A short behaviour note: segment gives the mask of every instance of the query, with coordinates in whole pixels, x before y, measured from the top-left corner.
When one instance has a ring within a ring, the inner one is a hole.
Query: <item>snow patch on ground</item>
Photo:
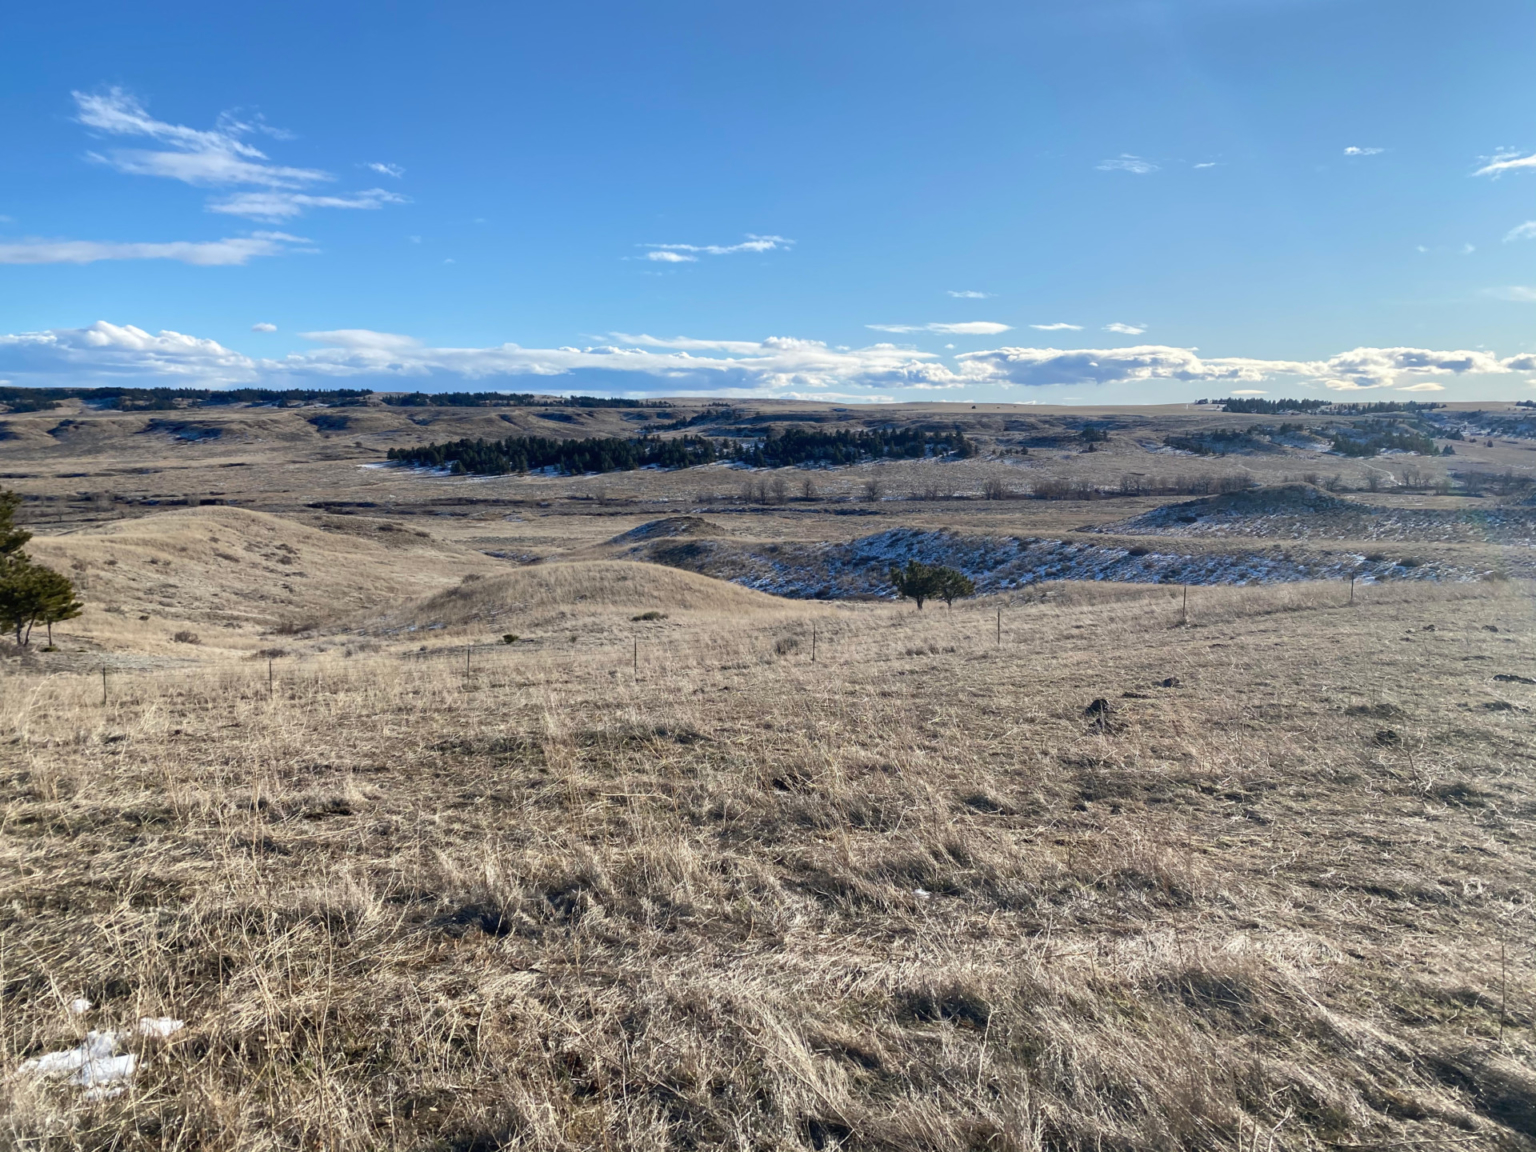
[[[120,1094],[131,1081],[139,1066],[139,1057],[132,1053],[119,1053],[119,1049],[134,1035],[135,1029],[91,1030],[78,1046],[25,1060],[17,1069],[18,1075],[50,1079],[63,1079],[68,1084],[86,1089],[87,1099],[104,1099]],[[168,1017],[146,1018],[138,1021],[137,1032],[150,1038],[164,1040],[184,1028],[184,1021]],[[71,1003],[71,1010],[75,1015],[89,1010],[89,1002],[82,999]],[[76,1009],[82,1002],[86,1009]]]
[[[723,578],[754,589],[786,597],[826,599],[890,596],[889,568],[913,560],[956,567],[972,579],[980,593],[1004,592],[1047,581],[1081,580],[1200,585],[1241,585],[1356,578],[1367,583],[1385,579],[1470,580],[1483,575],[1482,571],[1431,561],[1405,568],[1394,559],[1370,559],[1350,551],[1297,556],[1281,546],[1241,553],[1193,553],[1170,547],[1133,549],[1123,546],[1036,538],[972,536],[911,528],[896,528],[844,544],[763,545],[753,549],[717,540],[659,541],[639,551],[646,559]]]

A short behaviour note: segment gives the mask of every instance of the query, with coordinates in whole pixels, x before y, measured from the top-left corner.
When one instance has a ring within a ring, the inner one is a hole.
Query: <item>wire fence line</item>
[[[710,667],[725,671],[750,664],[791,663],[804,665],[843,663],[851,658],[875,656],[891,641],[890,633],[868,635],[862,630],[828,621],[743,635],[740,631],[721,630],[673,644],[664,637],[631,636],[598,644],[466,643],[402,652],[328,650],[319,652],[159,662],[141,657],[68,653],[56,665],[41,654],[28,654],[0,680],[73,676],[85,679],[102,678],[107,686],[137,680],[172,682],[179,678],[223,676],[265,682],[271,690],[296,681],[367,674],[368,666],[437,667],[462,673],[570,672],[581,666],[648,675]],[[1008,640],[1024,640],[1003,625],[1005,614],[990,610],[946,618],[954,627],[945,630],[947,643],[970,635],[976,646],[1000,647]],[[914,615],[896,625],[926,625],[923,631],[931,633],[938,614]],[[849,648],[861,640],[874,640],[874,651]],[[884,655],[921,654],[899,648]]]
[[[272,691],[280,682],[361,673],[366,665],[440,666],[465,672],[570,671],[581,665],[648,675],[710,666],[725,671],[734,660],[756,663],[844,663],[851,659],[952,654],[956,647],[936,648],[931,641],[940,620],[948,623],[943,642],[972,652],[1027,644],[1035,635],[1027,625],[1027,610],[1051,602],[1010,599],[1007,604],[977,602],[949,610],[915,611],[879,621],[832,618],[766,626],[759,630],[723,629],[689,633],[688,639],[672,643],[667,632],[614,637],[599,643],[530,638],[513,641],[452,643],[393,653],[372,648],[369,640],[350,650],[344,643],[316,652],[279,653],[260,650],[245,656],[204,660],[101,653],[23,654],[19,661],[0,666],[0,682],[54,676],[105,677],[107,682],[144,678],[168,681],[178,677],[223,675],[265,680]],[[1168,597],[1169,626],[1188,626],[1198,609],[1190,594],[1204,589],[1162,584],[1157,590]],[[1337,583],[1338,592],[1297,608],[1361,607],[1362,598],[1352,583]],[[1146,610],[1151,595],[1059,605],[1071,608]],[[894,644],[892,630],[927,633],[931,642],[910,649]],[[1274,585],[1241,590],[1275,592]]]

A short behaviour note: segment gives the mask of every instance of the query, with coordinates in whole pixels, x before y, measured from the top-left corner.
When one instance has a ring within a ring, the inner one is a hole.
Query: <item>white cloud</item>
[[[1398,388],[1427,392],[1447,377],[1536,371],[1536,353],[1502,360],[1488,352],[1361,348],[1319,361],[1283,361],[1236,357],[1203,359],[1192,349],[1158,346],[1106,349],[1003,348],[959,355],[947,363],[937,355],[885,343],[850,349],[788,336],[754,340],[723,340],[610,333],[611,343],[583,347],[527,348],[511,343],[487,347],[435,347],[411,336],[355,328],[305,333],[315,348],[276,358],[253,358],[211,341],[165,330],[154,336],[140,328],[100,323],[88,327],[0,336],[0,375],[24,385],[164,381],[215,387],[248,384],[278,387],[324,383],[382,389],[536,388],[570,392],[736,396],[884,396],[893,392],[1065,385],[1132,384],[1174,381],[1234,387],[1247,394],[1261,394],[1270,379],[1294,380],[1343,391]]]
[[[1194,170],[1199,170],[1208,169],[1220,166],[1219,162],[1201,162],[1193,165]]]
[[[1489,296],[1508,301],[1522,303],[1536,303],[1536,288],[1521,286],[1509,286],[1487,290]]]
[[[1502,239],[1506,242],[1521,240],[1536,239],[1536,221],[1528,221],[1510,230]]]
[[[320,170],[284,167],[271,164],[263,152],[239,138],[254,127],[223,116],[214,130],[198,130],[153,119],[136,98],[116,87],[102,95],[73,92],[80,124],[114,135],[149,137],[169,146],[171,151],[114,150],[104,155],[91,153],[93,158],[126,173],[164,176],[197,185],[252,184],[275,188],[293,188],[334,178]]]
[[[378,188],[347,195],[327,196],[283,191],[261,191],[237,193],[222,200],[210,202],[207,211],[259,220],[276,222],[300,215],[307,209],[316,207],[346,209],[376,210],[387,204],[410,203],[407,197]]]
[[[1252,389],[1237,389],[1232,391],[1232,395],[1237,396],[1262,396],[1268,394],[1266,390]]]
[[[0,335],[0,363],[18,384],[47,384],[67,380],[78,383],[106,383],[170,381],[191,386],[226,386],[250,383],[260,378],[256,362],[215,342],[165,330],[155,335],[134,326],[118,326],[102,321],[83,329],[60,329],[14,335]]]
[[[1042,331],[1062,331],[1067,330],[1074,331],[1078,331],[1082,330],[1082,326],[1063,322],[1056,322],[1047,324],[1032,324],[1028,327]]]
[[[1104,330],[1112,333],[1135,336],[1143,334],[1146,330],[1146,325],[1139,326],[1118,322],[1114,322],[1105,326]]]
[[[1383,153],[1386,149],[1378,147],[1369,147],[1349,146],[1344,149],[1344,155],[1349,156],[1368,156],[1377,155]]]
[[[376,189],[354,194],[327,197],[304,194],[301,190],[336,179],[325,170],[277,165],[244,138],[257,131],[278,140],[291,139],[290,133],[266,125],[259,119],[241,120],[228,113],[219,116],[214,129],[202,130],[154,119],[136,97],[116,87],[101,95],[73,92],[80,124],[107,135],[148,138],[164,146],[159,149],[128,148],[87,153],[89,158],[125,174],[158,176],[201,187],[252,186],[266,191],[241,193],[208,204],[211,211],[265,220],[287,219],[311,207],[352,208],[377,208],[386,203],[404,203],[405,198]],[[369,165],[376,170],[399,176],[387,166]]]
[[[1278,361],[1236,357],[1201,359],[1194,350],[1152,345],[1120,349],[1080,350],[1009,348],[958,355],[960,373],[976,381],[1031,386],[1120,383],[1156,380],[1224,382],[1258,384],[1277,376],[1317,381],[1327,387],[1348,390],[1393,386],[1402,375],[1459,375],[1467,373],[1501,374],[1512,370],[1512,365],[1487,352],[1440,351],[1406,348],[1361,348],[1320,361]]]
[[[995,335],[1011,330],[1011,326],[997,322],[973,321],[954,323],[931,323],[923,325],[898,325],[869,324],[865,326],[873,330],[895,333],[905,333],[928,332],[952,335]]]
[[[951,297],[965,299],[986,299],[991,298],[993,294],[983,292],[962,290],[960,291],[950,290],[946,293]]]
[[[273,256],[294,250],[288,244],[306,242],[301,238],[281,233],[259,232],[243,238],[229,238],[212,241],[185,241],[136,243],[72,240],[30,240],[14,243],[0,243],[0,265],[85,264],[108,260],[166,259],[201,266],[243,265],[254,257]]]
[[[1475,176],[1499,176],[1505,172],[1536,167],[1536,154],[1521,156],[1518,151],[1507,150],[1501,151],[1486,159],[1485,165],[1474,172]]]
[[[377,173],[398,179],[404,176],[404,168],[398,165],[378,162],[372,162],[365,164],[367,168]]]
[[[1102,161],[1096,166],[1099,171],[1124,171],[1139,175],[1159,171],[1159,166],[1152,162],[1131,154],[1122,154],[1118,157]]]
[[[758,235],[749,233],[745,241],[732,245],[707,245],[646,243],[638,246],[650,250],[646,259],[674,263],[695,261],[698,254],[718,256],[750,252],[757,253],[791,248],[795,241],[776,235]]]
[[[259,322],[251,325],[251,331],[259,333],[272,333],[277,331],[277,326],[271,323],[265,322]]]
[[[1423,382],[1398,388],[1397,391],[1408,392],[1428,392],[1445,391],[1444,386],[1440,384],[1432,382]]]

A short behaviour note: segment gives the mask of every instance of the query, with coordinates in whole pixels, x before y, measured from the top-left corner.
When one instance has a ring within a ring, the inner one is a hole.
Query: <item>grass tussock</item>
[[[1001,644],[992,602],[952,611],[788,606],[676,572],[665,635],[637,656],[630,617],[647,604],[607,573],[550,566],[469,583],[434,607],[598,602],[613,617],[582,647],[517,643],[464,666],[375,656],[280,661],[273,680],[250,662],[121,675],[103,707],[97,678],[10,672],[0,702],[0,922],[3,1068],[145,1015],[186,1020],[173,1038],[130,1040],[143,1062],[129,1091],[107,1100],[9,1074],[0,1084],[4,1139],[15,1147],[274,1149],[1252,1149],[1429,1146],[1532,1147],[1533,1026],[1530,888],[1536,793],[1530,782],[1527,719],[1479,707],[1530,689],[1490,678],[1526,659],[1530,603],[1520,585],[1370,589],[1349,608],[1338,586],[1199,590],[1185,627],[1170,589],[1062,589],[1042,602],[1005,606]],[[1399,743],[1374,742],[1388,700]]]

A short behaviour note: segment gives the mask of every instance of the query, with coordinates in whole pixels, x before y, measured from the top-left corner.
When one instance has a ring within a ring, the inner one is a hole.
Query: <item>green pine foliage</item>
[[[729,459],[752,467],[775,468],[796,465],[844,466],[871,459],[918,459],[930,456],[974,456],[978,448],[958,431],[935,433],[911,429],[824,432],[793,427],[781,431],[771,427],[763,441],[743,442],[694,436],[666,439],[650,436],[627,438],[610,437],[562,440],[541,437],[513,436],[501,440],[467,439],[412,448],[390,449],[389,460],[420,466],[448,469],[457,474],[503,475],[552,468],[563,474],[604,473],[653,466],[675,470]]]
[[[388,459],[418,466],[449,469],[456,474],[507,475],[552,467],[562,474],[604,473],[653,466],[671,469],[710,463],[721,457],[714,442],[700,437],[665,439],[646,437],[626,439],[611,437],[563,440],[540,437],[515,436],[495,441],[465,439],[447,443],[389,450]]]
[[[0,627],[13,633],[18,647],[28,646],[33,628],[40,623],[48,630],[50,647],[52,624],[80,616],[83,606],[76,598],[73,583],[61,574],[31,561],[22,548],[31,537],[30,533],[14,525],[14,517],[21,500],[14,492],[0,492]]]
[[[834,466],[854,464],[872,458],[914,459],[950,455],[966,459],[977,454],[977,447],[959,431],[936,433],[911,428],[829,432],[795,427],[780,430],[770,427],[765,438],[760,443],[736,445],[732,454],[733,458],[754,467],[780,467],[804,464]]]
[[[953,600],[975,595],[975,584],[962,572],[946,566],[925,564],[915,560],[909,560],[904,568],[892,566],[889,571],[889,579],[900,598],[912,598],[920,611],[927,599],[942,599],[952,607]]]

